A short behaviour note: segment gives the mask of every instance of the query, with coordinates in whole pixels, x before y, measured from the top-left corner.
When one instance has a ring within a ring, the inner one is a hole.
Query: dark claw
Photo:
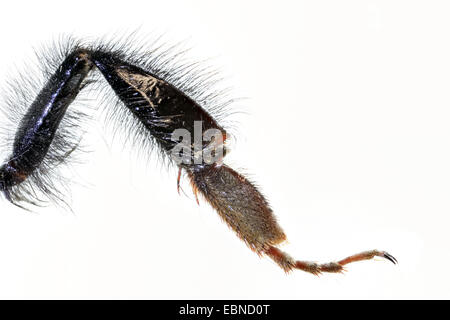
[[[398,263],[397,259],[388,253],[387,252],[383,252],[383,257],[387,259],[393,263],[393,264],[397,264]]]

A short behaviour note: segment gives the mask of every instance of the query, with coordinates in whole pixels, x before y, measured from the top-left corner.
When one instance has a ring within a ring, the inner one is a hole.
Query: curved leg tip
[[[398,264],[398,262],[396,258],[390,254],[384,251],[382,253],[382,257],[390,261],[394,264]]]

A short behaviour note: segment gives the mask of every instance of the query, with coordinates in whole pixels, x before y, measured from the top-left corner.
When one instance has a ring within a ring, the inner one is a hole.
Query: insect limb
[[[94,66],[99,70],[117,97],[125,107],[126,121],[121,121],[120,126],[135,129],[136,136],[146,137],[145,142],[154,141],[163,155],[173,157],[174,148],[180,142],[173,138],[173,133],[179,129],[196,140],[198,131],[219,131],[218,138],[210,141],[200,134],[200,141],[189,144],[186,162],[178,163],[177,189],[179,193],[182,168],[186,170],[198,204],[198,194],[202,195],[234,232],[257,254],[270,256],[285,272],[298,269],[317,275],[323,272],[338,273],[344,271],[344,266],[350,263],[370,259],[379,256],[396,263],[396,259],[385,251],[372,250],[353,255],[339,261],[320,264],[313,262],[295,260],[277,247],[286,237],[266,199],[251,181],[222,162],[226,149],[216,157],[216,147],[225,147],[226,132],[203,106],[205,101],[214,101],[215,96],[201,94],[208,85],[207,81],[200,87],[203,77],[189,77],[194,65],[175,70],[182,73],[175,77],[167,72],[146,67],[123,54],[102,48],[82,49],[78,47],[68,53],[58,68],[52,74],[20,121],[15,137],[12,154],[0,169],[0,189],[8,200],[16,204],[22,200],[37,205],[32,199],[38,199],[35,189],[42,192],[51,198],[59,198],[59,190],[54,191],[48,186],[52,181],[39,172],[50,172],[53,166],[65,161],[79,143],[67,142],[71,136],[57,130],[64,117],[69,117],[69,128],[65,129],[72,132],[70,118],[65,112],[83,87],[90,82],[86,78]],[[153,60],[153,64],[161,66],[170,61],[164,52]],[[204,159],[205,151],[215,159],[212,163]],[[30,187],[19,191],[18,186],[30,181]],[[183,91],[183,81],[188,83]]]
[[[195,122],[200,121],[205,131],[212,128],[225,132],[212,117],[209,113],[204,110],[199,104],[170,83],[160,78],[151,72],[124,60],[117,53],[98,50],[92,53],[92,61],[105,78],[119,99],[132,114],[137,121],[146,128],[163,152],[169,155],[178,142],[171,139],[175,129],[184,129],[193,137],[195,133]],[[191,163],[195,161],[192,153]],[[204,147],[207,142],[203,142]]]
[[[61,148],[69,146],[67,142],[60,139],[55,139],[60,124],[68,108],[80,91],[86,84],[84,80],[93,66],[90,60],[88,51],[81,49],[75,49],[66,57],[62,63],[50,77],[20,121],[14,138],[12,154],[6,162],[0,168],[0,189],[4,194],[7,200],[17,205],[16,202],[25,201],[37,206],[37,202],[27,198],[26,195],[21,195],[20,190],[16,187],[30,177],[32,178],[40,168],[50,169],[45,160],[47,156],[51,157],[54,162],[61,161],[70,154],[72,150],[66,155],[48,154],[52,144],[58,144]],[[53,195],[51,191],[43,182],[37,186],[47,195]],[[37,200],[32,190],[21,190]]]
[[[371,259],[377,256],[388,259],[395,264],[397,260],[392,256],[384,251],[372,250],[353,255],[339,261],[320,264],[313,262],[295,260],[275,246],[287,239],[284,233],[278,224],[275,217],[266,200],[253,184],[242,175],[225,165],[215,165],[207,167],[197,167],[188,172],[195,191],[200,192],[222,218],[250,248],[260,255],[266,255],[276,262],[285,272],[297,269],[317,275],[323,272],[334,273],[340,273],[344,271],[344,265],[354,262]]]
[[[348,257],[337,262],[341,265],[345,265],[354,262],[366,260],[369,260],[375,257],[381,257],[386,259],[390,261],[395,264],[399,263],[398,262],[397,259],[388,253],[384,251],[374,250],[368,250],[370,251],[365,251]]]
[[[197,166],[187,171],[195,192],[196,191],[201,194],[212,207],[218,212],[220,216],[237,235],[253,250],[259,254],[264,254],[264,248],[270,245],[275,245],[285,240],[286,236],[277,222],[275,217],[266,200],[253,184],[242,175],[225,165],[214,164],[209,166]]]
[[[384,251],[375,250],[365,251],[348,257],[339,261],[319,264],[319,263],[308,261],[297,261],[281,250],[273,246],[268,246],[264,253],[277,263],[285,272],[289,272],[294,269],[298,269],[315,275],[319,275],[324,272],[331,273],[341,273],[345,271],[344,266],[347,264],[359,261],[369,260],[377,256],[382,257],[396,264],[397,260],[391,255]]]

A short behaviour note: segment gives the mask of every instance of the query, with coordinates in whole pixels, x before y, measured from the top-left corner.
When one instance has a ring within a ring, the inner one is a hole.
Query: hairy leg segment
[[[202,141],[200,148],[193,146],[182,162],[175,164],[178,166],[177,189],[179,193],[181,172],[186,173],[198,202],[197,194],[201,195],[218,213],[221,218],[249,248],[258,254],[267,256],[286,272],[297,269],[316,275],[324,272],[337,273],[344,271],[344,266],[350,263],[380,257],[396,263],[396,259],[385,251],[372,250],[353,255],[339,261],[321,264],[295,260],[277,247],[286,237],[266,199],[259,191],[255,185],[244,176],[223,163],[224,153],[212,163],[198,158],[198,154],[213,147],[224,146],[226,142],[226,131],[206,109],[190,95],[164,78],[164,74],[158,74],[128,59],[123,54],[105,49],[77,48],[69,53],[47,81],[22,118],[16,131],[11,154],[0,168],[0,190],[11,203],[18,205],[23,202],[35,203],[26,197],[34,192],[19,193],[19,186],[37,171],[41,169],[42,163],[48,160],[50,147],[58,142],[55,136],[70,105],[88,81],[90,72],[98,71],[120,101],[123,108],[127,110],[143,130],[147,132],[159,150],[169,157],[179,141],[174,140],[172,134],[177,129],[183,129],[192,136],[196,135],[196,123],[200,123],[204,131],[213,129],[220,133],[220,139]],[[46,191],[45,183],[41,183],[41,190]]]

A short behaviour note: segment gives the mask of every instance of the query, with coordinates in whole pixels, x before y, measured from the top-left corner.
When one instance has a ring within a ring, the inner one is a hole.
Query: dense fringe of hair
[[[184,41],[170,45],[161,36],[148,38],[145,42],[136,32],[121,37],[116,35],[113,39],[104,38],[94,42],[90,49],[108,52],[120,59],[134,65],[167,82],[188,96],[213,117],[231,136],[233,131],[233,121],[228,121],[233,110],[233,104],[237,99],[231,97],[232,89],[224,86],[220,71],[208,64],[208,59],[195,61],[189,57],[189,49]],[[107,128],[111,129],[113,138],[119,135],[123,140],[124,146],[133,150],[141,158],[147,161],[153,150],[158,150],[158,158],[163,167],[172,167],[172,158],[160,150],[151,134],[129,109],[125,107],[105,81],[97,81],[96,85],[103,105],[101,115]]]
[[[54,203],[70,209],[68,202],[69,178],[62,175],[62,169],[72,162],[80,162],[79,154],[84,150],[80,145],[81,139],[90,118],[91,108],[86,95],[89,91],[89,86],[92,80],[88,80],[83,84],[84,88],[73,103],[69,107],[56,132],[54,138],[44,159],[37,169],[30,174],[25,181],[10,188],[9,193],[13,203],[23,208],[26,203],[37,206],[43,206],[49,203]],[[2,154],[5,161],[11,155],[15,134],[23,117],[44,85],[65,59],[71,52],[84,45],[69,36],[55,40],[51,45],[35,50],[35,61],[33,65],[26,64],[14,80],[9,80],[2,90],[2,106],[0,110],[3,114],[2,129]]]
[[[51,45],[36,51],[37,60],[40,67],[39,76],[34,76],[29,67],[14,81],[10,81],[2,95],[5,101],[2,111],[7,122],[4,132],[10,132],[0,140],[6,144],[2,150],[9,149],[4,155],[10,155],[14,137],[14,132],[23,116],[45,83],[68,55],[75,49],[84,48],[94,51],[110,52],[117,57],[134,65],[169,83],[188,96],[204,109],[228,131],[232,127],[227,125],[226,117],[231,114],[231,106],[235,100],[230,97],[231,88],[223,88],[222,79],[219,72],[204,61],[194,61],[188,58],[188,50],[183,42],[172,45],[167,44],[161,37],[153,37],[152,40],[144,41],[135,32],[122,37],[106,38],[89,42],[76,40],[71,37],[61,37]],[[172,163],[171,159],[155,145],[155,140],[144,126],[121,102],[95,67],[84,83],[85,87],[69,107],[59,127],[43,162],[25,181],[11,189],[11,197],[14,203],[20,206],[24,202],[40,206],[50,202],[69,207],[67,199],[68,192],[67,179],[62,175],[61,168],[77,159],[75,151],[80,150],[80,140],[86,127],[84,121],[92,115],[92,108],[97,106],[87,103],[96,91],[102,103],[101,116],[108,129],[112,129],[113,138],[119,133],[126,147],[136,151],[138,156],[147,160],[152,150],[156,149],[164,166],[169,167]]]

